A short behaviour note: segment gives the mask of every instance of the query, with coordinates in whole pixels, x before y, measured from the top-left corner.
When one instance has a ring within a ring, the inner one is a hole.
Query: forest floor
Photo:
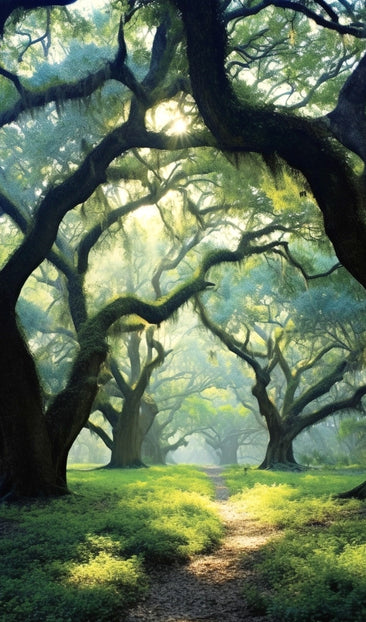
[[[270,622],[270,617],[251,614],[243,597],[242,590],[245,581],[251,578],[250,564],[244,562],[243,558],[256,553],[264,543],[275,536],[275,532],[266,530],[237,509],[230,499],[228,490],[221,475],[222,469],[218,467],[208,467],[203,470],[212,478],[216,491],[216,502],[225,527],[225,534],[221,547],[211,554],[196,556],[185,566],[157,566],[149,571],[151,585],[149,593],[137,606],[130,610],[125,622],[198,622],[202,620],[209,622]]]

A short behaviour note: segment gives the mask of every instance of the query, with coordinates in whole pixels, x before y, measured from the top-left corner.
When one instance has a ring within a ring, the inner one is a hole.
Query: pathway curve
[[[226,535],[219,549],[212,554],[197,556],[184,566],[158,567],[150,572],[151,588],[147,597],[129,612],[125,622],[198,622],[202,620],[209,622],[271,622],[269,617],[251,615],[241,594],[243,584],[249,572],[242,563],[243,552],[255,551],[268,540],[271,534],[265,531],[241,512],[237,511],[229,498],[229,492],[222,477],[222,467],[208,467],[203,470],[212,478],[216,489],[216,501],[226,529]]]

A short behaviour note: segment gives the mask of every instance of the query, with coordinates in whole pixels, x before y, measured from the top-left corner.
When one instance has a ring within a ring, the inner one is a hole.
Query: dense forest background
[[[366,322],[365,272],[365,58],[366,16],[364,3],[279,0],[261,2],[116,0],[63,2],[5,2],[1,9],[0,118],[2,157],[0,172],[0,261],[1,330],[0,493],[5,499],[67,493],[66,461],[95,461],[119,468],[177,461],[259,464],[263,468],[299,469],[313,463],[364,463],[365,419],[364,415]]]

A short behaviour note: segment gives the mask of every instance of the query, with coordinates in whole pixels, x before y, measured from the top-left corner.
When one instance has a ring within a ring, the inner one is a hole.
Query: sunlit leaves
[[[347,36],[343,38],[332,31],[322,28],[299,12],[268,7],[251,17],[235,22],[231,30],[230,48],[231,52],[228,58],[228,66],[239,94],[250,102],[257,98],[268,101],[280,106],[295,107],[307,106],[309,112],[319,114],[319,110],[325,106],[334,106],[337,90],[361,53],[362,46],[358,40]]]

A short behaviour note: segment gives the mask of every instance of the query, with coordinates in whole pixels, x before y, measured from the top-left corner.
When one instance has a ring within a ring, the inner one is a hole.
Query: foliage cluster
[[[360,475],[331,472],[305,472],[300,474],[280,472],[263,472],[234,467],[227,471],[227,482],[232,492],[237,494],[233,498],[254,520],[269,527],[276,527],[280,531],[255,556],[244,560],[252,568],[252,580],[243,588],[254,613],[269,613],[274,620],[284,622],[323,622],[331,620],[341,620],[345,622],[361,622],[366,617],[366,559],[365,514],[362,502],[356,500],[341,502],[332,496],[345,489],[354,487],[360,480]]]
[[[41,502],[19,506],[1,506],[0,513],[2,571],[0,577],[0,621],[40,620],[50,622],[118,620],[123,611],[145,592],[148,584],[145,566],[150,561],[166,563],[182,562],[193,554],[209,550],[217,544],[221,536],[220,522],[211,505],[212,487],[203,474],[191,467],[180,466],[167,469],[156,467],[146,470],[112,471],[108,470],[71,471],[69,481],[75,494],[67,498],[57,499],[45,505]]]

